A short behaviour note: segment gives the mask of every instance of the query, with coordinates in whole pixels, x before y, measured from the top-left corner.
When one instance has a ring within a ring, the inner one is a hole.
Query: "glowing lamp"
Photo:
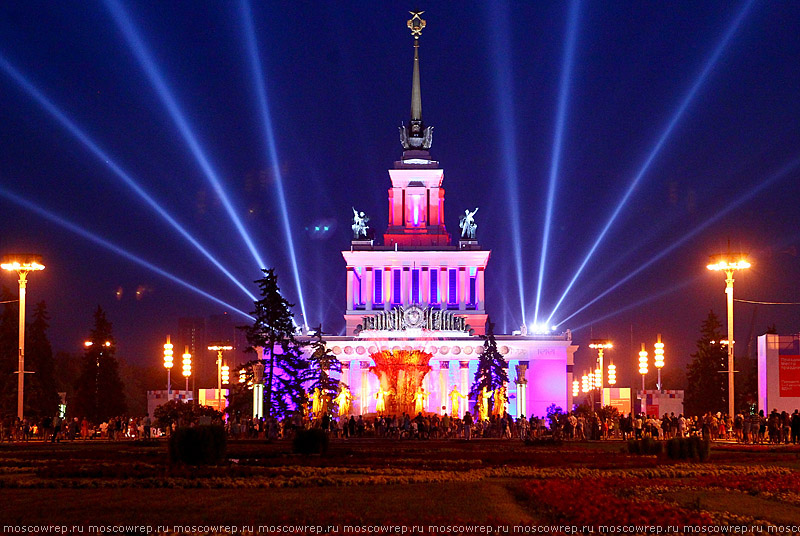
[[[229,366],[225,365],[221,365],[221,374],[222,384],[226,385],[229,384],[229,375],[230,373]]]
[[[24,254],[18,255],[4,255],[0,267],[5,270],[18,272],[43,271],[45,267],[42,263],[42,255]]]
[[[608,367],[608,382],[611,386],[616,384],[616,366],[613,364],[609,364]]]
[[[599,368],[597,368],[594,373],[594,388],[597,389],[601,388],[602,384],[602,370]]]
[[[589,388],[589,379],[588,375],[584,374],[581,378],[581,389],[583,393],[587,393],[590,389]]]
[[[664,366],[664,344],[661,340],[661,337],[659,333],[658,340],[654,346],[654,366],[659,369]]]
[[[246,370],[245,368],[241,368],[240,370],[239,368],[239,383],[245,383],[246,381]]]
[[[643,375],[648,374],[648,353],[645,349],[644,343],[642,345],[642,349],[639,353],[639,373]]]
[[[192,364],[192,355],[188,351],[188,346],[182,356],[182,375],[188,378],[191,374]]]
[[[170,370],[173,366],[173,346],[170,342],[170,338],[171,337],[167,336],[167,342],[163,345],[164,367]]]
[[[579,381],[577,380],[573,380],[572,385],[572,394],[573,398],[578,396],[580,392],[580,388]]]

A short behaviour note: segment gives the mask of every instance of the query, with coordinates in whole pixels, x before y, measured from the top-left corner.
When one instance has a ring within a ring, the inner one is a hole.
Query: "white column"
[[[459,407],[459,417],[463,417],[467,409],[469,402],[469,391],[470,387],[469,382],[469,369],[468,371],[469,361],[460,361],[460,375],[461,385],[459,390],[465,398],[461,400]]]
[[[360,414],[363,415],[368,411],[370,402],[369,381],[369,369],[368,371],[369,361],[360,361],[361,373],[360,402]]]
[[[427,307],[430,303],[429,299],[430,291],[430,273],[428,267],[420,268],[420,275],[421,303],[423,308]]]
[[[484,268],[478,267],[477,271],[476,280],[476,287],[477,303],[476,308],[479,312],[485,310],[485,282],[484,278],[485,272]]]
[[[457,285],[458,283],[458,309],[462,311],[466,309],[466,305],[468,290],[468,273],[467,269],[463,267],[459,267],[458,272]]]
[[[374,284],[373,271],[373,267],[364,267],[364,276],[365,308],[367,311],[371,311],[373,307]]]
[[[354,301],[353,286],[354,272],[352,267],[347,267],[346,292],[347,305],[346,308],[348,310],[354,310]]]
[[[449,401],[447,386],[447,378],[449,371],[449,361],[439,361],[439,400],[437,410],[437,412],[441,414],[448,411],[448,399]],[[443,406],[445,409],[441,410]]]
[[[382,284],[384,310],[387,311],[391,309],[391,294],[393,282],[393,272],[391,267],[386,267],[383,274],[384,276]]]
[[[401,301],[404,306],[408,305],[410,302],[410,290],[411,282],[410,271],[407,267],[403,267],[401,273]]]
[[[526,403],[527,401],[527,384],[528,382],[526,377],[528,362],[521,362],[516,367],[517,379],[516,377],[517,391],[517,418],[524,414],[527,418],[531,417],[527,413]]]
[[[439,288],[441,310],[445,310],[449,301],[449,267],[445,266],[439,268]]]

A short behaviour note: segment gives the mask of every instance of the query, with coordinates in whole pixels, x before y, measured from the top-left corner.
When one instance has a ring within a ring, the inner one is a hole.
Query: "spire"
[[[421,91],[419,61],[419,38],[427,22],[421,18],[423,11],[413,11],[411,19],[406,22],[414,39],[414,57],[412,83],[411,116],[409,126],[401,125],[400,130],[401,143],[405,151],[428,151],[432,143],[432,133],[433,127],[424,127],[422,116]]]
[[[411,121],[421,121],[422,117],[421,91],[420,86],[419,61],[419,56],[418,52],[419,48],[419,41],[415,37],[414,46],[414,58],[413,69],[412,90],[411,113]]]

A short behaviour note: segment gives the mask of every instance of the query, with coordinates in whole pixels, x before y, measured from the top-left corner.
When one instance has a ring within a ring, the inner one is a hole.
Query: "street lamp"
[[[223,359],[222,361],[223,352],[233,350],[231,345],[224,343],[216,343],[208,346],[208,351],[217,351],[217,361],[216,361],[218,373],[218,383],[216,396],[217,400],[217,407],[218,411],[222,411],[221,390],[222,392],[222,375]]]
[[[182,357],[182,373],[185,379],[186,384],[185,389],[188,395],[189,387],[189,378],[192,373],[192,356],[189,352],[188,346],[185,346],[185,351]]]
[[[168,397],[168,401],[171,394],[171,369],[173,366],[173,346],[170,341],[170,337],[171,336],[167,335],[166,342],[163,346],[163,354],[164,366],[167,370],[168,378],[167,376]]]
[[[608,365],[608,381],[609,385],[613,385],[612,386],[616,384],[616,366],[612,363]]]
[[[642,376],[642,392],[641,390],[642,413],[646,413],[645,408],[645,402],[646,398],[645,391],[645,376],[648,372],[648,353],[645,349],[645,345],[643,342],[641,346],[641,350],[639,353],[639,372]]]
[[[660,392],[662,389],[661,374],[661,370],[664,365],[664,344],[661,340],[661,334],[658,334],[657,341],[654,346],[654,365],[657,369],[658,374],[657,387]]]
[[[746,259],[745,255],[741,253],[731,253],[730,246],[727,254],[719,254],[710,256],[710,263],[707,268],[713,271],[724,271],[726,275],[727,315],[728,331],[728,338],[729,344],[727,345],[728,361],[728,387],[729,395],[728,414],[732,419],[734,415],[734,371],[733,300],[733,286],[734,280],[733,275],[735,271],[749,268],[751,265]]]
[[[40,255],[28,254],[21,254],[17,255],[4,255],[0,267],[5,270],[17,272],[19,279],[19,335],[18,358],[18,418],[22,421],[24,417],[24,376],[25,372],[24,367],[25,318],[25,304],[27,276],[28,272],[42,270],[46,267],[42,264],[42,258]]]
[[[598,359],[597,357],[598,368],[600,372],[598,376],[599,381],[598,388],[602,390],[604,386],[603,375],[603,368],[604,350],[613,348],[613,344],[610,340],[600,339],[593,339],[588,347],[598,350]]]

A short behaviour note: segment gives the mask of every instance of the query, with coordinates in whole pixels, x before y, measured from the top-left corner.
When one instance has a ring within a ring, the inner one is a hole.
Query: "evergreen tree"
[[[487,322],[488,328],[487,334],[480,337],[484,340],[484,351],[479,357],[477,370],[474,383],[471,388],[470,397],[477,399],[481,394],[484,386],[488,392],[504,386],[509,382],[507,371],[508,364],[499,351],[494,333],[494,324],[490,320]],[[489,401],[489,409],[491,413],[494,401],[492,397]]]
[[[0,417],[13,415],[17,415],[17,376],[15,372],[18,368],[18,324],[19,320],[18,295],[14,293],[4,285],[0,294],[0,301],[4,302],[2,313],[0,317]]]
[[[686,411],[688,415],[700,416],[708,412],[726,411],[727,405],[727,388],[726,375],[720,372],[727,370],[727,350],[720,342],[723,337],[722,332],[722,325],[712,309],[701,325],[701,336],[697,343],[697,352],[691,354],[692,360],[687,367]]]
[[[339,380],[331,376],[332,371],[341,374],[341,363],[327,347],[326,343],[322,337],[322,329],[320,324],[310,344],[311,352],[308,358],[309,366],[306,380],[310,381],[309,389],[319,389],[321,396],[329,401],[337,396],[339,388]]]
[[[305,393],[302,387],[303,373],[308,367],[302,356],[301,344],[293,337],[295,331],[291,309],[294,305],[289,302],[281,295],[274,269],[263,269],[264,277],[255,281],[260,290],[261,299],[255,302],[254,321],[251,326],[242,326],[251,347],[264,347],[267,353],[265,373],[265,413],[269,416],[286,414],[290,409],[299,407],[305,399]]]
[[[81,417],[85,416],[95,423],[103,422],[112,417],[126,414],[127,407],[119,374],[118,365],[115,355],[115,347],[111,324],[107,319],[104,311],[99,305],[94,315],[95,325],[91,332],[90,345],[86,347],[82,369],[76,388],[74,405],[70,412],[72,416]]]
[[[26,330],[25,357],[26,369],[35,372],[27,377],[25,390],[26,406],[25,414],[33,417],[54,416],[60,402],[54,374],[54,362],[52,348],[47,335],[49,317],[45,302],[41,301],[34,306],[33,315],[33,320]]]

